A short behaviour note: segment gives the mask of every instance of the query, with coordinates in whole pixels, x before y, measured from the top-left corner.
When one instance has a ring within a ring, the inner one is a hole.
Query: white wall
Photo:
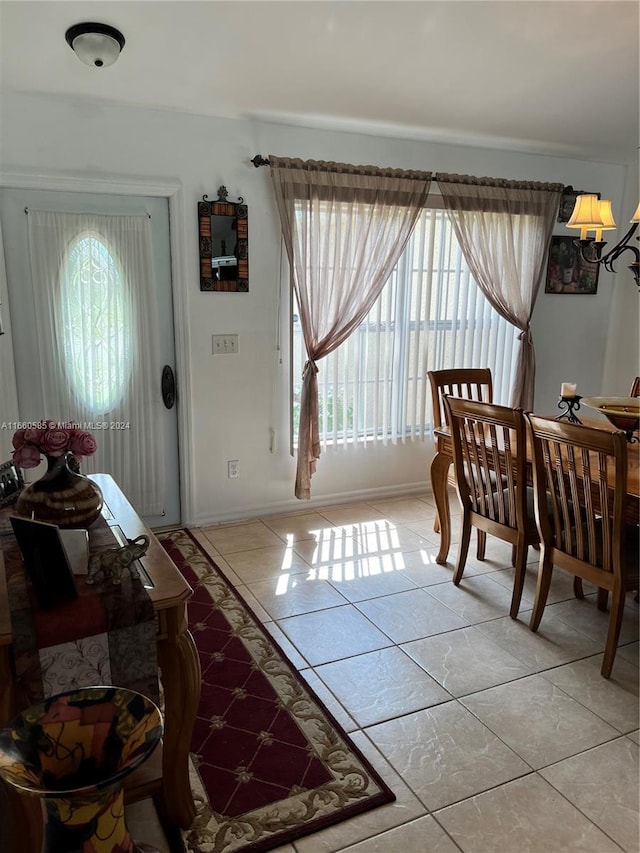
[[[3,171],[88,177],[111,177],[181,182],[184,195],[184,221],[173,223],[185,236],[184,278],[177,284],[185,295],[190,347],[187,357],[191,383],[191,414],[194,455],[193,512],[187,523],[203,523],[291,509],[306,510],[310,505],[293,499],[294,461],[289,455],[286,425],[286,371],[275,349],[280,259],[279,227],[267,168],[255,169],[248,161],[258,153],[470,174],[558,182],[600,192],[612,198],[614,210],[621,211],[626,169],[615,165],[517,153],[282,126],[39,97],[12,95],[2,100],[0,142]],[[607,351],[607,332],[615,278],[602,272],[597,295],[580,297],[541,295],[533,318],[538,364],[536,411],[553,413],[561,380],[577,381],[584,394],[601,392],[606,352],[613,373],[616,351]],[[312,482],[313,505],[377,492],[390,493],[426,488],[432,451],[430,441],[350,453],[339,450],[324,453]],[[248,294],[201,293],[199,287],[196,203],[205,193],[212,197],[223,183],[232,198],[242,195],[249,206],[250,290]],[[211,356],[211,334],[239,333],[239,354],[231,356]],[[240,478],[227,480],[226,461],[239,458]],[[270,427],[276,428],[276,452],[269,451]]]
[[[612,290],[612,309],[609,316],[609,322],[602,390],[603,395],[626,396],[629,392],[632,378],[640,374],[640,294],[627,267],[634,259],[631,252],[625,252],[616,264],[617,274],[614,278]],[[638,162],[628,169],[628,177],[625,183],[625,196],[617,217],[618,228],[610,242],[611,247],[624,234],[629,226],[629,221],[640,200],[640,183]],[[634,237],[634,246],[640,246]]]

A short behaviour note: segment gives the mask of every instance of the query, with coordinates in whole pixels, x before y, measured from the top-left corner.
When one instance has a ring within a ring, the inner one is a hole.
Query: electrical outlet
[[[227,334],[225,335],[212,335],[212,354],[233,354],[238,352],[238,334]]]
[[[228,478],[238,478],[239,474],[239,460],[229,460],[227,464],[228,468]]]

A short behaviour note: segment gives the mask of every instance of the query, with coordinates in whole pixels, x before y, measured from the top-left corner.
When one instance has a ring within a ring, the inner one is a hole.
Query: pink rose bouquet
[[[19,467],[24,469],[37,467],[41,460],[41,456],[58,457],[70,452],[76,457],[92,455],[98,449],[95,439],[91,433],[72,425],[60,424],[54,421],[44,421],[40,424],[16,430],[12,439],[13,448],[12,461]]]

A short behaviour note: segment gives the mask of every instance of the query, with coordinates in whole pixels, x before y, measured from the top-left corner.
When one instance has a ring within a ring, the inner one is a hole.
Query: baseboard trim
[[[432,494],[430,482],[425,480],[421,482],[387,487],[352,491],[321,495],[308,501],[302,501],[294,498],[270,504],[239,508],[227,508],[224,512],[198,515],[194,523],[185,525],[191,528],[206,527],[229,523],[255,520],[261,518],[277,515],[308,512],[319,507],[334,506],[359,501],[364,502],[399,497],[405,495]]]

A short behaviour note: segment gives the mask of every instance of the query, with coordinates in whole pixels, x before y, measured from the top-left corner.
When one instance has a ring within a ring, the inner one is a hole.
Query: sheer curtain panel
[[[26,417],[84,424],[94,435],[99,446],[96,455],[82,458],[83,472],[110,472],[141,515],[158,515],[163,512],[164,480],[164,438],[157,426],[162,405],[159,378],[158,324],[155,294],[149,217],[144,215],[123,215],[73,214],[28,210],[28,237],[36,320],[37,343],[44,412],[29,413]]]
[[[564,185],[512,181],[456,175],[437,174],[436,179],[457,238],[477,284],[496,311],[520,330],[520,343],[511,406],[531,411],[534,401],[535,357],[530,322],[539,289],[546,267],[549,244]]]
[[[3,337],[0,337],[0,411],[3,419],[14,421],[18,420],[18,405],[15,375],[15,366],[13,350],[13,339],[11,327],[7,294],[8,290],[7,285],[4,250],[1,224],[0,227],[0,333]]]
[[[295,493],[297,498],[309,500],[311,479],[321,452],[318,425],[317,362],[334,350],[361,324],[391,274],[408,241],[418,216],[425,206],[431,182],[431,173],[388,170],[319,161],[303,161],[269,155],[270,171],[282,226],[283,238],[289,261],[291,284],[296,296],[307,355],[302,384]]]

